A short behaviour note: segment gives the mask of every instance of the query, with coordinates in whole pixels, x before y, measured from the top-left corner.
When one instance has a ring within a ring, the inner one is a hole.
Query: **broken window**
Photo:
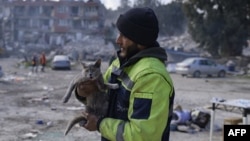
[[[32,6],[28,7],[28,15],[31,16],[39,16],[39,6]]]
[[[15,6],[14,9],[14,15],[16,16],[20,16],[25,15],[25,6]]]
[[[31,27],[37,28],[40,27],[39,22],[40,21],[36,19],[32,19],[31,22]]]
[[[42,9],[42,15],[44,16],[51,17],[53,9],[53,6],[43,6]]]
[[[67,7],[62,5],[58,7],[58,12],[61,13],[67,13]]]
[[[79,11],[79,7],[75,6],[72,6],[71,9],[71,16],[78,16]]]
[[[72,24],[73,28],[80,29],[82,27],[81,24],[81,20],[73,20],[73,23]]]
[[[18,19],[17,22],[17,26],[23,28],[30,26],[29,25],[29,20],[27,19]]]
[[[58,25],[61,26],[68,26],[68,20],[63,19],[59,19],[59,21]]]

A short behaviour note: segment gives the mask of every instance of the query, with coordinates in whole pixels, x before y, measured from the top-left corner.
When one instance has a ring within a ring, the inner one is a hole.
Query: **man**
[[[37,73],[38,71],[38,57],[36,53],[34,53],[32,59],[32,73],[35,72]]]
[[[44,52],[43,51],[40,57],[41,71],[41,72],[45,72],[46,61],[46,57]]]
[[[117,89],[108,91],[109,97],[109,107],[106,116],[99,119],[94,115],[87,113],[82,114],[89,120],[83,127],[90,131],[94,131],[98,130],[101,133],[102,141],[169,141],[169,130],[172,113],[174,97],[174,89],[172,81],[166,70],[165,62],[167,59],[166,51],[160,47],[156,40],[157,40],[159,30],[157,17],[152,9],[146,7],[144,8],[133,8],[120,16],[117,21],[116,25],[120,33],[116,41],[120,48],[117,54],[118,58],[114,60],[104,75],[104,80],[113,83],[118,83],[120,87]],[[76,95],[81,94],[81,88],[79,84],[76,91]]]

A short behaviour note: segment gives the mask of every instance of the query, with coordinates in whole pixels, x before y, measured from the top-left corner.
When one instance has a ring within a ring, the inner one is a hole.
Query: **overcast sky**
[[[107,9],[113,9],[114,10],[118,8],[119,5],[120,7],[120,1],[122,0],[100,0],[105,6]],[[171,2],[173,0],[158,0],[160,1],[164,4]],[[133,3],[135,0],[129,0]],[[58,0],[53,0],[56,1],[60,1]],[[84,0],[86,1],[88,0]]]
[[[113,9],[113,10],[117,9],[118,6],[120,6],[120,0],[100,0],[105,6],[107,9]],[[168,3],[173,0],[161,0],[162,3]],[[135,0],[129,0],[133,2]]]

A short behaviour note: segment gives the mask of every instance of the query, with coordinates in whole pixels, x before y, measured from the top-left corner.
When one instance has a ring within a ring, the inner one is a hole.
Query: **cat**
[[[108,98],[106,93],[107,89],[116,89],[120,86],[118,84],[104,83],[104,82],[101,71],[101,60],[99,59],[93,64],[86,65],[85,63],[82,63],[83,69],[81,74],[76,76],[77,77],[73,80],[71,82],[63,99],[63,103],[66,103],[69,99],[73,90],[81,83],[81,86],[84,86],[84,91],[81,92],[77,98],[78,100],[84,104],[85,104],[86,108],[85,110],[89,113],[95,114],[97,117],[101,117],[105,115],[107,110],[108,104]],[[86,119],[82,116],[78,116],[78,117],[73,118],[68,124],[64,133],[65,137],[71,129],[76,123],[80,123],[80,125],[84,125],[86,123]],[[79,96],[80,96],[82,97],[80,99]]]
[[[96,82],[96,87],[97,85],[98,90],[103,92],[106,91],[107,88],[113,89],[117,89],[118,88],[118,84],[104,83],[104,82],[101,71],[101,59],[97,59],[95,63],[93,64],[87,64],[83,62],[81,62],[81,64],[83,68],[80,74],[79,74],[71,81],[63,98],[63,103],[67,103],[76,87],[79,83],[86,81],[86,80],[93,80],[93,82]],[[83,97],[89,95],[87,91],[85,96],[84,94]],[[89,82],[91,81],[87,81]]]

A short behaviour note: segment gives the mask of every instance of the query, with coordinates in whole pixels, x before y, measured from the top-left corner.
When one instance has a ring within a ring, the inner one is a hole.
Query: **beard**
[[[139,52],[140,50],[137,45],[138,44],[133,43],[133,44],[129,46],[125,49],[123,47],[123,51],[122,49],[119,55],[120,55],[120,57],[128,59],[130,58]]]

